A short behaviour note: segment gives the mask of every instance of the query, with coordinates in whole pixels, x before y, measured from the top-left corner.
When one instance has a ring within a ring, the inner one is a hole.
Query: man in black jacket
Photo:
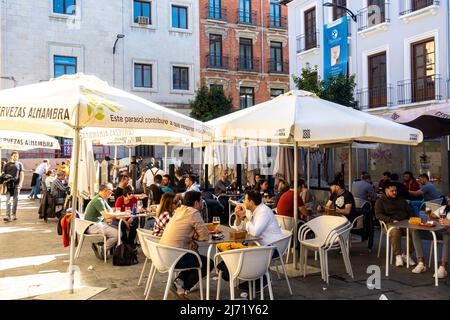
[[[397,196],[397,188],[396,184],[390,181],[385,183],[385,193],[376,201],[375,208],[375,214],[378,219],[386,223],[389,230],[391,224],[400,221],[409,219],[410,216],[413,216],[413,210],[409,205],[406,200]],[[395,265],[399,267],[403,266],[404,262],[406,262],[406,255],[401,253],[401,238],[404,233],[405,235],[405,229],[399,229],[395,228],[390,233],[390,239],[393,248],[393,252],[396,257]],[[410,258],[410,265],[415,265],[416,263]],[[413,251],[413,246],[411,245],[409,250]]]

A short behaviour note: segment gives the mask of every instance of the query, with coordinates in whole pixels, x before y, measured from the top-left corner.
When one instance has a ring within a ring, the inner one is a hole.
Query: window
[[[373,108],[382,107],[387,105],[387,86],[386,55],[386,51],[378,54],[374,55],[368,57],[369,69],[369,108]]]
[[[272,27],[281,27],[281,7],[277,0],[270,0],[270,24],[268,24]]]
[[[270,90],[270,97],[273,98],[278,97],[280,95],[284,94],[284,89],[280,89],[272,88]]]
[[[412,5],[412,11],[416,11],[432,5],[433,5],[435,1],[433,0],[411,0],[412,2],[411,7]]]
[[[222,37],[221,35],[217,35],[211,34],[210,37],[210,45],[209,66],[212,67],[223,67],[222,58]]]
[[[239,0],[239,22],[244,23],[252,23],[251,14],[251,0]]]
[[[152,3],[148,1],[144,1],[134,0],[134,8],[133,12],[134,16],[134,21],[135,23],[139,23],[140,21],[139,17],[143,17],[148,18],[148,24],[151,24],[151,7]]]
[[[282,46],[282,43],[278,42],[271,42],[270,45],[270,71],[275,72],[282,72],[283,70]]]
[[[254,88],[250,87],[240,87],[240,108],[243,109],[250,107],[254,105]]]
[[[153,86],[152,79],[153,81],[152,74],[152,66],[151,64],[147,64],[135,63],[134,66],[134,87],[139,88],[152,88]]]
[[[250,71],[253,69],[253,65],[252,44],[252,39],[242,38],[239,39],[240,44],[240,48],[239,65],[240,70],[245,70]]]
[[[305,39],[305,50],[308,50],[317,47],[316,26],[316,12],[315,7],[312,8],[304,12],[304,17]]]
[[[76,0],[53,0],[53,11],[54,13],[71,15],[75,15],[76,11],[75,9],[76,4]]]
[[[175,28],[184,29],[188,29],[188,8],[186,7],[172,5],[172,27]]]
[[[412,95],[413,102],[425,101],[434,99],[435,95],[436,66],[435,63],[435,43],[434,39],[429,39],[427,40],[412,44]]]
[[[189,68],[187,67],[173,67],[173,89],[178,90],[189,90]]]
[[[346,15],[346,10],[341,8],[333,7],[333,20],[337,20]],[[333,4],[338,5],[344,7],[346,7],[346,0],[333,0]]]
[[[66,74],[73,74],[77,73],[77,58],[75,57],[59,56],[54,56],[54,77],[56,78]]]
[[[221,0],[209,0],[209,7],[208,18],[213,19],[221,19]]]

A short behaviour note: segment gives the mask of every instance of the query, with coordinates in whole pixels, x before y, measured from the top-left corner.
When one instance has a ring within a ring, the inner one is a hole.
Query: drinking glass
[[[215,227],[215,232],[217,232],[220,225],[220,217],[218,216],[214,216],[212,220],[212,222]]]
[[[139,213],[141,212],[143,207],[143,203],[142,200],[138,200],[137,205],[137,212]]]
[[[443,219],[445,219],[447,215],[448,214],[444,211],[446,210],[441,210],[439,214],[440,214],[440,218]]]

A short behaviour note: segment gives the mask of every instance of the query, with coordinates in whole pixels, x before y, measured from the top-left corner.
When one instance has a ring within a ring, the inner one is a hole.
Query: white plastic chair
[[[163,273],[168,273],[168,278],[163,300],[167,300],[168,295],[173,279],[175,272],[179,272],[187,270],[194,270],[192,269],[198,270],[200,295],[201,300],[203,300],[203,289],[201,269],[202,267],[202,262],[200,256],[195,252],[190,250],[168,246],[157,243],[148,238],[144,238],[144,242],[146,242],[152,263],[152,267],[149,276],[150,281],[146,299],[150,293],[156,271]],[[189,253],[194,255],[198,258],[199,267],[195,267],[179,269],[175,268],[176,265],[183,256]]]
[[[442,206],[443,200],[442,196],[441,198],[435,199],[428,201],[422,203],[419,209],[419,211],[422,211],[429,207],[431,208],[433,212],[437,209]]]
[[[380,220],[379,219],[380,227],[380,236],[378,248],[378,252],[377,257],[380,258],[382,241],[382,240],[385,234],[387,240],[387,234],[388,228],[385,222]],[[391,244],[391,248],[390,253],[391,251],[390,260],[391,265],[393,261],[393,257],[392,242]]]
[[[282,268],[284,273],[288,288],[291,295],[293,294],[292,291],[287,273],[283,259],[283,258],[286,254],[287,257],[289,253],[292,236],[292,231],[284,230],[282,229],[283,236],[282,238],[278,240],[268,244],[268,246],[273,246],[278,253],[278,257],[272,259],[272,263],[278,261],[278,259],[281,263]],[[275,265],[278,277],[280,280],[280,276],[278,270],[278,265]]]
[[[300,242],[300,265],[303,270],[304,277],[306,277],[307,257],[309,249],[319,253],[322,277],[323,281],[327,281],[327,268],[325,265],[326,261],[324,249],[330,250],[333,246],[338,245],[339,233],[338,238],[334,237],[333,231],[341,230],[351,225],[347,219],[347,218],[339,216],[330,216],[326,215],[324,216],[320,216],[302,225],[299,229],[298,234],[298,238]],[[315,237],[311,239],[306,239],[307,234],[312,231],[314,233]],[[333,242],[329,242],[333,239]],[[346,253],[348,254],[347,248]]]
[[[352,224],[349,223],[332,231],[330,234],[327,245],[325,246],[323,255],[324,261],[323,265],[325,276],[325,280],[327,284],[329,283],[328,260],[328,251],[333,250],[340,249],[343,259],[346,270],[350,277],[354,278],[350,260],[349,255],[349,243],[350,233],[352,229]]]
[[[86,232],[89,227],[95,223],[91,221],[85,220],[80,218],[76,218],[75,221],[75,225],[76,233],[79,237],[80,240],[79,240],[75,255],[75,258],[78,258],[80,254],[82,246],[84,242],[85,238],[102,238],[103,240],[104,246],[103,244],[104,252],[104,262],[106,263],[107,254],[106,245],[106,236],[103,231],[104,230],[100,230],[100,233],[94,234],[87,234]]]
[[[223,260],[229,272],[230,278],[229,284],[230,288],[230,296],[231,300],[235,300],[234,290],[235,284],[237,280],[249,281],[249,294],[251,300],[255,293],[254,282],[259,279],[261,286],[261,299],[264,300],[263,277],[266,276],[269,292],[270,299],[273,300],[273,294],[269,270],[269,267],[271,263],[274,247],[265,247],[259,247],[231,250],[217,253],[214,258],[216,269],[217,267],[219,257]],[[219,300],[221,287],[222,271],[219,271],[216,299]]]
[[[284,230],[291,232],[291,235],[294,231],[294,218],[292,217],[285,216],[279,215],[275,215],[276,218],[281,229]],[[292,250],[290,250],[287,252],[286,259],[285,263],[287,264],[289,260],[289,256],[292,252],[293,254],[293,247]],[[290,249],[290,244],[289,247]]]
[[[138,281],[138,286],[140,285],[144,274],[147,262],[150,261],[150,265],[151,263],[150,254],[145,241],[144,241],[146,238],[159,243],[160,237],[154,236],[153,237],[152,232],[144,229],[142,229],[138,228],[137,231],[138,238],[141,245],[142,251],[146,258]],[[149,285],[149,280],[148,278],[146,285],[146,289],[143,294],[146,294],[148,283]]]

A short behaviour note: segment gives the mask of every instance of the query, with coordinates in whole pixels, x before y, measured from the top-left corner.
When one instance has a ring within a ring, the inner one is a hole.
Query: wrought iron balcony
[[[394,99],[393,98],[393,86],[390,84],[383,86],[375,86],[370,88],[366,88],[360,89],[356,91],[356,96],[358,103],[358,105],[361,110],[374,108],[385,107],[392,107]]]
[[[299,53],[315,48],[319,48],[319,31],[318,31],[298,36],[296,40],[297,42],[297,53]]]
[[[289,66],[288,62],[284,62],[280,60],[272,59],[267,60],[268,68],[269,73],[276,74],[289,74]]]
[[[380,7],[376,5],[369,6],[358,11],[358,31],[363,31],[374,26],[387,22],[390,22],[390,3],[387,1],[384,2],[384,7]]]
[[[259,59],[250,58],[241,56],[236,59],[236,63],[237,69],[238,71],[253,72],[260,72],[260,63]]]
[[[238,24],[257,25],[257,15],[256,11],[251,11],[243,10],[239,9],[237,12],[237,22]]]
[[[206,55],[205,59],[206,63],[205,63],[207,68],[220,69],[228,69],[229,67],[229,60],[228,56],[212,54],[211,53],[207,55]]]
[[[402,0],[404,1],[399,1],[400,6],[399,9],[400,10],[399,15],[401,16],[420,10],[430,6],[439,6],[441,1],[437,0]]]
[[[268,23],[269,28],[282,29],[287,29],[287,17],[285,16],[277,15],[273,15],[269,14],[267,17]]]
[[[207,19],[222,21],[227,21],[227,9],[222,7],[223,6],[212,6],[209,4],[208,3],[205,7],[206,11],[206,15]]]
[[[445,92],[443,89],[443,81],[441,75],[432,75],[424,77],[399,81],[397,86],[398,94],[398,105],[406,104],[415,103],[426,101],[437,100],[442,100]]]

